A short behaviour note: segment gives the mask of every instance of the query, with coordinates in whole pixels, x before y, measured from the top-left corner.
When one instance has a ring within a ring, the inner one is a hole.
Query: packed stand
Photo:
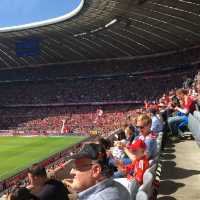
[[[29,199],[35,199],[48,200],[52,199],[57,200],[68,199],[91,200],[95,199],[100,200],[106,199],[115,200],[127,199],[128,200],[148,199],[156,199],[156,195],[158,190],[159,184],[160,164],[159,162],[160,152],[165,146],[169,131],[175,137],[182,137],[178,130],[184,132],[188,124],[188,115],[194,111],[195,107],[195,100],[199,97],[196,88],[195,83],[188,81],[184,83],[183,88],[170,91],[168,94],[165,93],[158,102],[149,103],[145,101],[145,110],[140,110],[141,113],[129,113],[123,122],[128,122],[122,126],[120,115],[118,123],[121,129],[117,131],[114,137],[98,138],[94,141],[85,143],[78,152],[75,152],[70,158],[71,162],[70,173],[66,173],[56,181],[57,170],[63,169],[67,161],[63,161],[54,168],[46,169],[38,164],[31,167],[28,172],[28,182],[27,189],[18,187],[16,190],[21,191],[16,194],[31,195]],[[9,199],[17,199],[15,191],[11,191],[5,198]],[[101,117],[103,114],[101,109],[96,114]],[[51,178],[48,177],[47,171],[51,172]]]
[[[1,116],[0,129],[3,130],[16,130],[18,134],[25,134],[32,135],[42,134],[46,135],[50,134],[69,135],[93,135],[100,133],[105,135],[105,134],[110,132],[121,127],[123,121],[127,121],[131,116],[135,116],[141,109],[136,109],[135,105],[106,105],[102,107],[96,106],[78,106],[49,108],[34,108],[6,109],[1,111]],[[13,109],[15,114],[13,116]],[[1,132],[5,134],[5,131]]]
[[[73,160],[73,166],[70,172],[70,176],[66,174],[62,177],[62,182],[51,178],[56,176],[56,172],[58,170],[63,167],[65,163],[61,162],[55,169],[50,168],[46,171],[55,173],[55,175],[49,179],[44,168],[40,165],[33,166],[28,172],[29,185],[27,187],[36,198],[47,200],[50,199],[68,199],[69,193],[73,193],[72,198],[85,199],[128,199],[126,200],[136,198],[138,189],[143,186],[143,177],[147,169],[157,162],[158,154],[157,138],[159,134],[158,132],[152,132],[153,127],[152,124],[152,120],[153,116],[152,111],[148,111],[148,113],[141,114],[137,117],[132,119],[133,124],[125,124],[120,131],[115,134],[115,142],[111,140],[102,138],[97,139],[95,142],[85,144],[78,153],[76,153],[69,158]],[[12,191],[8,196],[8,198],[12,195]]]
[[[1,94],[0,105],[24,105],[32,104],[37,105],[41,104],[74,103],[96,102],[129,101],[129,100],[136,101],[153,100],[163,93],[175,87],[180,87],[183,80],[180,75],[174,74],[168,74],[150,75],[146,75],[135,77],[131,76],[123,77],[108,77],[80,79],[67,80],[63,80],[41,81],[15,83],[6,83],[0,84],[0,92]],[[173,75],[173,79],[171,78]]]

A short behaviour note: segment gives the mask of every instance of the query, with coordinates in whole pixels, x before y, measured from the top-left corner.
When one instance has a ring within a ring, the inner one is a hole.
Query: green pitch
[[[0,180],[7,178],[28,167],[34,163],[36,163],[46,158],[47,158],[55,153],[59,152],[64,149],[71,145],[79,142],[84,139],[84,137],[72,136],[68,136],[66,137],[0,137]]]

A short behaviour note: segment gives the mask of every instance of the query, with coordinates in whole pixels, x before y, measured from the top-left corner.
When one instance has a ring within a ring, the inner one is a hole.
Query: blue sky
[[[41,21],[61,16],[71,11],[76,8],[79,4],[81,0],[0,0],[0,28],[26,24],[29,23]]]

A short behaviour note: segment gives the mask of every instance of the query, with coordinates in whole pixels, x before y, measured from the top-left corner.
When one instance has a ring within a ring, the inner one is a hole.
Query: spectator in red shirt
[[[181,89],[177,90],[176,94],[178,98],[179,98],[181,103],[182,103],[182,107],[177,107],[175,108],[176,110],[185,114],[193,113],[195,109],[195,102],[194,102],[192,97],[188,95],[188,91],[184,89]]]
[[[143,177],[144,173],[149,166],[149,162],[147,156],[145,155],[146,145],[143,140],[137,140],[134,142],[129,147],[129,148],[135,155],[136,159],[129,165],[125,166],[125,170],[127,174],[128,172],[127,178],[130,180],[134,179],[141,185],[143,182]],[[133,172],[132,174],[129,172]]]
[[[178,136],[178,129],[182,129],[181,130],[186,126],[188,125],[188,117],[189,113],[193,113],[195,109],[195,103],[192,97],[188,95],[188,91],[184,89],[180,89],[176,91],[176,95],[178,98],[180,102],[180,105],[176,105],[174,108],[174,111],[177,111],[176,116],[172,117],[171,116],[168,120],[169,127],[171,131],[174,136]]]
[[[125,186],[129,191],[131,195],[131,199],[134,199],[134,195],[137,193],[136,189],[140,187],[139,186],[143,184],[143,176],[145,172],[149,167],[149,162],[145,152],[147,147],[143,140],[137,140],[128,146],[129,150],[135,155],[135,159],[132,163],[128,165],[124,165],[120,162],[117,163],[119,170],[123,172],[123,173],[127,175],[127,178],[117,179],[115,180],[118,181]],[[135,185],[134,187],[134,191],[132,191],[133,189],[133,185]]]

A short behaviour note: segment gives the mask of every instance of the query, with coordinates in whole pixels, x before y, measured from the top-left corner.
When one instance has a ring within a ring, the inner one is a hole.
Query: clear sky
[[[57,17],[61,16],[71,11],[76,8],[79,4],[81,0],[0,0],[0,28],[9,27],[13,26],[26,24],[28,23],[37,22]]]

